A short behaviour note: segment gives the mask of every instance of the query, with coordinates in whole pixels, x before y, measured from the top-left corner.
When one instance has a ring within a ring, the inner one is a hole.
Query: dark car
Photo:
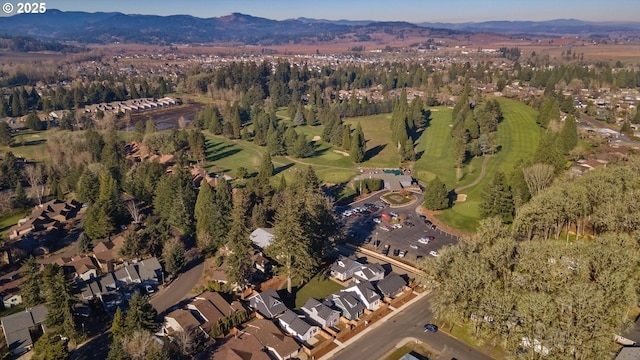
[[[426,220],[427,219],[425,215],[419,215],[419,218],[423,220]]]
[[[375,240],[373,244],[374,247],[377,248],[380,246],[381,241],[379,240]]]
[[[405,221],[404,224],[404,226],[411,227],[415,226],[414,225],[413,223],[409,221]]]
[[[388,256],[390,249],[390,247],[387,243],[382,250],[381,252],[383,254],[381,255]]]
[[[438,331],[438,327],[436,325],[432,324],[428,323],[430,324],[425,324],[424,327],[425,331],[434,332],[434,333]]]
[[[393,256],[399,256],[400,250],[401,249],[396,249],[398,248],[394,249],[393,254]]]

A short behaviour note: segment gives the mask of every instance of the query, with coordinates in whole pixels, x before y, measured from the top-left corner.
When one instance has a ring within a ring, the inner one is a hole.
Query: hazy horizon
[[[619,0],[605,4],[601,1],[593,0],[568,0],[564,1],[552,0],[527,1],[515,0],[455,0],[441,1],[407,0],[393,3],[386,0],[371,1],[361,0],[340,1],[336,0],[315,1],[281,0],[268,1],[260,0],[185,0],[178,3],[165,0],[141,0],[137,1],[113,0],[108,2],[65,0],[53,0],[46,3],[48,9],[58,9],[64,11],[105,12],[119,12],[127,14],[165,15],[190,15],[202,18],[220,17],[234,13],[241,13],[276,20],[294,19],[300,17],[331,20],[340,20],[405,21],[413,23],[430,22],[446,22],[450,23],[496,21],[542,21],[560,19],[576,19],[585,21],[608,22],[639,22],[640,0]]]

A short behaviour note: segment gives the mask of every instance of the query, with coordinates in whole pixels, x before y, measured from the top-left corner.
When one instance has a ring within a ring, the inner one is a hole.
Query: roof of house
[[[1,322],[2,326],[9,349],[12,353],[17,354],[25,352],[33,343],[29,329],[36,325],[43,324],[47,316],[47,310],[44,305],[40,305],[33,308],[1,318]]]
[[[167,329],[169,333],[181,331],[185,331],[187,332],[192,331],[196,329],[200,326],[200,323],[189,310],[179,309],[173,311],[165,316],[165,318],[171,318],[180,325],[181,329],[173,329],[171,328]]]
[[[379,264],[375,263],[367,263],[361,265],[359,269],[354,272],[354,277],[366,281],[370,281],[384,275],[385,271],[383,267]]]
[[[209,360],[272,360],[267,353],[263,351],[264,346],[260,342],[256,336],[252,334],[242,332],[234,337],[229,337],[220,345],[216,348],[209,358]]]
[[[349,292],[340,291],[340,292],[330,295],[331,300],[339,307],[344,311],[348,312],[351,317],[355,316],[364,311],[365,305],[355,296]]]
[[[290,337],[285,335],[272,321],[264,319],[256,319],[247,324],[245,330],[246,332],[254,335],[260,342],[264,346],[274,350],[279,354],[282,359],[289,355],[297,352],[299,348],[297,342]]]
[[[273,228],[256,228],[250,235],[252,242],[261,248],[268,247],[271,243],[274,237]]]
[[[400,290],[406,285],[406,281],[400,276],[398,274],[392,273],[387,276],[381,280],[378,281],[376,285],[382,294],[386,296],[397,293]]]
[[[380,296],[371,282],[367,281],[363,281],[347,288],[342,291],[349,292],[355,292],[362,295],[362,300],[370,304],[378,300],[380,300]]]
[[[295,332],[295,334],[302,335],[307,333],[312,326],[312,325],[307,322],[301,317],[290,309],[287,309],[279,318],[279,320],[288,326],[291,330]]]
[[[271,318],[278,314],[282,313],[287,309],[277,293],[274,289],[268,289],[260,293],[249,299],[250,304],[253,307],[264,316]]]
[[[351,256],[347,257],[341,256],[331,265],[331,271],[338,273],[346,274],[346,273],[355,271],[361,267],[362,265],[355,257]]]
[[[140,278],[143,281],[155,279],[162,282],[162,268],[157,258],[153,257],[138,262],[138,270]]]
[[[208,333],[217,322],[221,319],[225,317],[210,301],[202,299],[198,299],[188,304],[187,307],[197,312],[201,316],[203,321],[204,321],[203,326]]]
[[[207,300],[213,304],[224,316],[229,316],[237,311],[244,310],[243,305],[238,301],[227,302],[219,293],[215,292],[207,291],[195,297],[197,299]]]
[[[318,317],[325,320],[331,317],[336,311],[327,305],[314,298],[309,298],[301,309],[306,312],[310,314],[314,314]]]

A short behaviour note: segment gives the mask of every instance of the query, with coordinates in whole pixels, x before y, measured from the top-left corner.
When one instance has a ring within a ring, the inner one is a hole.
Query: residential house
[[[11,355],[17,357],[31,350],[35,342],[45,331],[44,325],[47,315],[47,309],[44,305],[40,305],[2,318],[1,323],[7,346]]]
[[[318,331],[318,327],[310,324],[304,320],[304,316],[300,316],[288,308],[278,319],[281,327],[300,341],[305,342],[317,335]]]
[[[338,260],[330,267],[331,275],[341,281],[345,281],[351,278],[355,272],[361,269],[362,263],[358,262],[355,257],[348,257],[340,256]]]
[[[200,321],[204,330],[208,333],[210,333],[212,328],[222,319],[240,311],[245,311],[244,306],[238,301],[228,302],[218,293],[208,291],[195,297],[193,301],[187,304],[187,309],[191,310]]]
[[[383,267],[379,264],[375,263],[367,263],[365,264],[361,264],[360,268],[353,273],[353,277],[356,282],[374,282],[380,280],[384,278],[385,271]]]
[[[244,332],[255,336],[267,351],[273,356],[280,360],[295,358],[298,354],[300,348],[297,342],[292,338],[282,333],[282,332],[272,321],[264,319],[256,319],[248,323],[247,322]]]
[[[406,285],[406,281],[402,277],[397,274],[392,273],[376,283],[377,288],[384,297],[393,298],[399,294],[403,291]]]
[[[365,306],[353,293],[341,291],[330,295],[325,300],[327,305],[331,304],[340,310],[342,316],[349,320],[356,320],[364,313]]]
[[[161,335],[172,337],[181,332],[192,334],[197,336],[201,334],[202,330],[199,320],[188,310],[183,309],[179,309],[171,312],[165,316],[161,331]]]
[[[255,309],[263,316],[270,319],[273,318],[287,310],[280,297],[274,289],[268,289],[250,298],[249,301],[250,306]]]
[[[94,262],[94,258],[84,255],[77,255],[71,258],[63,257],[57,259],[56,263],[61,266],[68,278],[72,279],[81,279],[86,281],[92,278],[97,277],[99,273],[98,266]]]
[[[111,240],[100,242],[93,247],[93,256],[103,273],[113,271],[115,266],[121,262],[121,257],[119,252],[123,245],[125,240],[124,236],[120,235]]]
[[[10,240],[18,239],[30,233],[43,232],[48,232],[56,230],[60,230],[64,227],[65,223],[76,217],[81,204],[74,200],[66,202],[56,199],[35,207],[31,215],[26,218],[19,221],[17,225],[11,228],[7,233]]]
[[[271,272],[271,261],[267,258],[266,258],[262,252],[256,249],[252,249],[251,259],[253,267],[255,268],[264,274],[267,274]]]
[[[249,235],[253,243],[260,248],[263,249],[267,247],[272,243],[274,236],[273,232],[273,228],[257,228]]]
[[[340,312],[331,308],[327,305],[321,302],[314,298],[309,298],[305,304],[301,309],[307,314],[309,318],[319,324],[322,328],[327,328],[335,326],[339,321],[340,316]]]
[[[217,346],[209,358],[209,360],[271,360],[271,357],[264,351],[264,347],[257,337],[252,334],[244,332],[241,332],[232,337],[228,337],[221,345]]]
[[[368,310],[375,310],[379,307],[381,299],[375,288],[371,282],[361,282],[356,284],[342,290],[344,292],[350,292],[356,295],[362,302]]]

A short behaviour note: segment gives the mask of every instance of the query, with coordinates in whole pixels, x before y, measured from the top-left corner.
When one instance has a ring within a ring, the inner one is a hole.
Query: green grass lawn
[[[479,207],[481,194],[487,183],[491,182],[496,172],[503,171],[508,175],[518,160],[531,158],[537,147],[541,133],[535,121],[536,111],[532,108],[517,101],[498,97],[505,119],[498,125],[498,142],[501,147],[500,151],[492,156],[488,163],[485,176],[479,184],[474,187],[461,191],[468,196],[465,202],[457,203],[437,216],[442,221],[448,225],[464,231],[470,232],[476,229],[480,218]],[[473,182],[480,173],[483,158],[476,158],[464,167],[464,177],[456,183],[456,171],[453,165],[453,157],[450,150],[453,146],[453,140],[449,134],[451,121],[451,109],[439,107],[432,114],[432,121],[419,140],[418,151],[424,151],[420,159],[416,162],[415,173],[420,180],[427,181],[437,176],[446,183],[449,188],[457,188]]]
[[[0,217],[0,234],[3,238],[8,229],[17,224],[19,220],[25,217],[28,212],[23,210],[17,210],[10,213],[4,215]]]
[[[29,131],[21,132],[14,136],[12,146],[4,146],[0,147],[0,151],[4,154],[5,152],[10,151],[17,157],[23,157],[30,161],[41,161],[47,159],[46,143],[48,136],[53,130],[48,130],[39,132]]]
[[[308,299],[312,297],[317,299],[321,299],[344,288],[341,285],[327,278],[321,273],[315,275],[312,279],[296,292],[295,307],[297,310],[304,305]]]
[[[391,131],[390,126],[391,118],[391,114],[380,114],[376,115],[366,116],[346,119],[344,122],[351,125],[352,129],[356,128],[358,122],[361,124],[367,144],[367,153],[364,162],[360,165],[366,167],[397,168],[400,160],[397,150],[397,145],[392,144],[391,139]]]

